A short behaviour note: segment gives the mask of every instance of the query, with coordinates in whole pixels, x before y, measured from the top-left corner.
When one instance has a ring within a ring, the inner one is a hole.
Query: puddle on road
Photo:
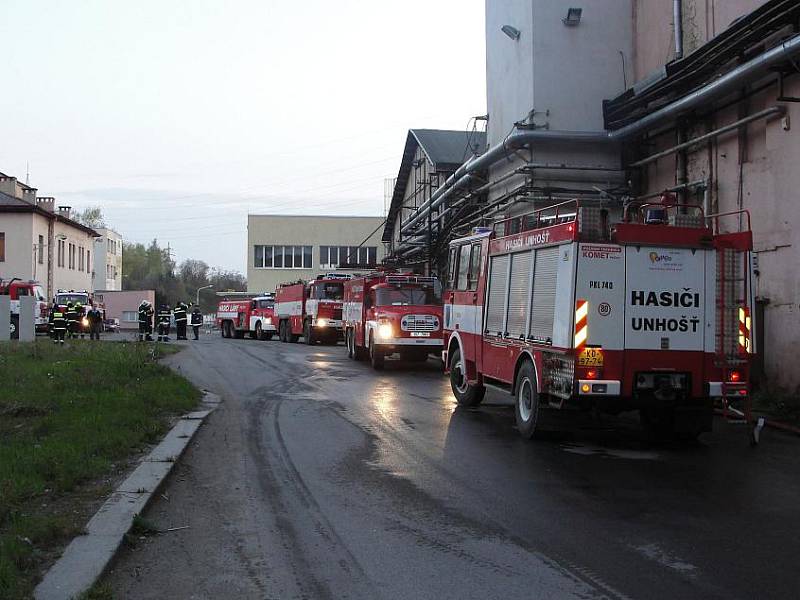
[[[589,444],[562,444],[561,447],[563,451],[586,456],[597,456],[630,460],[658,460],[662,457],[658,452],[642,450],[610,448]]]
[[[657,544],[652,543],[639,546],[632,546],[632,548],[646,558],[675,571],[687,576],[694,576],[698,573],[698,568],[692,564],[679,559],[660,548]]]

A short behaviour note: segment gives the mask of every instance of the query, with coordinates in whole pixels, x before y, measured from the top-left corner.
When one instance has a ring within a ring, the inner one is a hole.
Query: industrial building
[[[800,337],[800,278],[787,274],[787,265],[800,265],[800,206],[794,199],[800,186],[800,139],[792,127],[800,118],[800,4],[795,0],[672,0],[599,0],[579,6],[560,0],[486,0],[487,139],[485,148],[478,148],[445,181],[431,182],[429,196],[421,203],[407,206],[406,179],[399,175],[394,196],[403,200],[391,210],[382,239],[392,242],[390,260],[412,263],[428,260],[431,269],[441,271],[447,239],[508,216],[572,199],[613,210],[672,192],[680,203],[699,205],[707,214],[749,210],[757,255],[757,357],[767,381],[791,389],[800,385],[800,372],[790,364],[794,344]],[[747,228],[747,214],[721,220],[725,232]]]
[[[250,292],[273,292],[278,284],[302,279],[310,279],[321,273],[330,271],[348,273],[347,269],[336,271],[343,265],[347,264],[367,268],[377,265],[384,258],[384,249],[380,239],[384,221],[382,217],[355,216],[304,216],[253,214],[248,216],[247,269],[247,285]]]

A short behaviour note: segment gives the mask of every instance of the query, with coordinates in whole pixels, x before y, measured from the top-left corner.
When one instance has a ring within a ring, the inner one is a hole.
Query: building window
[[[76,266],[76,248],[75,244],[70,243],[68,246],[68,268],[71,270],[75,270]]]
[[[44,264],[44,237],[41,235],[38,236],[37,255],[37,260],[38,264]]]
[[[254,268],[295,269],[312,269],[312,246],[294,246],[272,245],[254,245]]]
[[[342,264],[376,265],[377,261],[377,247],[372,246],[348,247],[326,246],[320,246],[319,258],[320,264],[320,268],[336,268]]]
[[[57,249],[57,266],[63,268],[65,263],[65,242],[62,240],[58,240]]]
[[[129,323],[138,322],[138,311],[122,311],[122,321]]]
[[[87,248],[86,253],[86,269],[87,273],[93,271],[93,270],[90,265],[90,252]]]
[[[84,260],[85,256],[83,247],[78,247],[78,270],[80,271],[84,271]]]
[[[0,232],[0,262],[4,262],[5,260],[5,234],[4,232]]]

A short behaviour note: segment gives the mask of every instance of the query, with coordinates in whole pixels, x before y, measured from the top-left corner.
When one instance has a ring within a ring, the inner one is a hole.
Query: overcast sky
[[[178,259],[199,258],[214,266],[246,271],[246,213],[382,215],[384,179],[396,175],[408,128],[465,129],[471,116],[485,113],[484,0],[201,0],[75,1],[1,0],[0,11],[0,71],[4,88],[0,96],[0,170],[24,181],[29,162],[32,186],[72,207],[101,206],[110,225],[131,241],[170,243]]]

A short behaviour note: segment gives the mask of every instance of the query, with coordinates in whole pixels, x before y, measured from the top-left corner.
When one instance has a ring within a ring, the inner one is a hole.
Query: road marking
[[[698,568],[690,563],[681,560],[665,551],[656,544],[652,543],[639,546],[632,546],[635,550],[646,558],[666,567],[685,575],[693,577],[697,575]]]

